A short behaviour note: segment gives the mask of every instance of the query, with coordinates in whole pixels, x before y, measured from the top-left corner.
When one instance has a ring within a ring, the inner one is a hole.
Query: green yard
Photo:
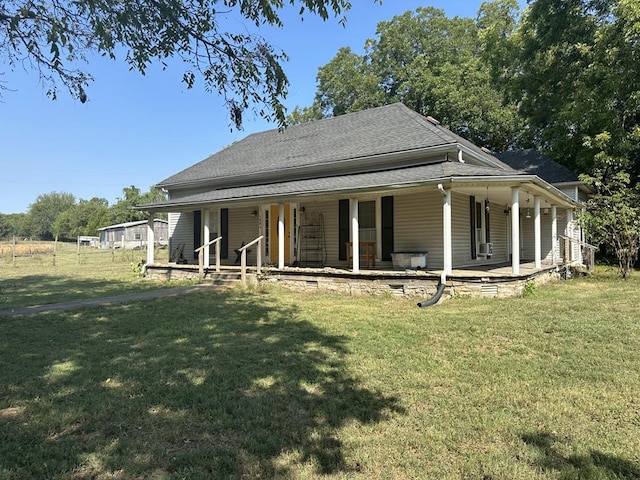
[[[575,279],[535,290],[529,297],[503,300],[454,299],[435,307],[417,309],[415,299],[294,294],[276,289],[262,291],[232,290],[113,307],[0,319],[0,479],[90,479],[327,478],[390,479],[639,479],[640,471],[640,273],[625,282],[616,280],[614,271],[599,270],[597,277]],[[54,283],[59,299],[76,280],[54,271]],[[16,274],[0,279],[5,292],[23,280]]]

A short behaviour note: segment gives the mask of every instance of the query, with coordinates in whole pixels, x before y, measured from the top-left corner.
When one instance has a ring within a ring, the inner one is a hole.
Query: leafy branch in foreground
[[[6,0],[0,3],[0,60],[12,68],[19,66],[37,71],[49,97],[55,99],[58,95],[58,84],[62,84],[73,97],[84,103],[87,99],[86,89],[93,76],[75,67],[79,63],[86,63],[89,53],[97,53],[115,59],[116,54],[123,51],[130,68],[144,74],[151,64],[158,62],[167,67],[165,60],[180,59],[185,65],[183,80],[189,89],[201,78],[206,90],[219,93],[225,100],[232,122],[236,128],[241,128],[244,111],[249,108],[266,119],[284,126],[285,120],[283,101],[287,93],[288,81],[281,65],[287,58],[286,54],[273,48],[268,42],[244,29],[239,32],[228,31],[227,19],[238,17],[258,26],[265,24],[278,27],[284,26],[278,11],[287,5],[298,6],[301,17],[307,12],[327,20],[331,14],[345,21],[344,14],[350,7],[349,0],[266,0],[257,2],[245,0],[133,0],[124,2],[116,0]],[[7,90],[7,84],[0,84],[0,90]]]

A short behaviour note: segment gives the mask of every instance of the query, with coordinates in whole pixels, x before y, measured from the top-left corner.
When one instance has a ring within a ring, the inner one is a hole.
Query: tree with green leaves
[[[589,147],[599,149],[594,159],[595,167],[591,175],[581,174],[581,179],[593,188],[595,193],[586,202],[585,211],[579,216],[579,221],[593,243],[604,245],[614,253],[617,259],[621,276],[626,279],[637,261],[640,248],[640,186],[632,183],[627,168],[628,158],[614,156],[606,152],[612,140],[611,136],[606,132],[586,141]],[[640,128],[634,134],[640,138]]]
[[[137,187],[133,185],[123,188],[123,197],[118,198],[111,208],[112,214],[112,221],[116,224],[147,219],[146,213],[135,209],[136,206],[146,204],[158,202],[167,199],[167,195],[163,190],[153,187],[147,192],[143,192]]]
[[[23,213],[11,214],[0,214],[0,239],[9,239],[15,236],[25,238],[31,235],[30,219],[27,214]]]
[[[498,37],[510,35],[516,23],[518,8],[516,0],[499,0],[494,9],[484,5],[477,20],[457,17],[448,18],[442,10],[430,7],[410,11],[378,24],[376,38],[365,40],[365,55],[359,56],[347,48],[342,48],[328,64],[320,68],[317,77],[318,86],[314,105],[306,109],[296,109],[293,121],[317,117],[320,110],[324,116],[333,116],[400,101],[421,114],[433,116],[453,131],[475,143],[496,150],[503,150],[512,145],[522,127],[517,114],[516,102],[506,103],[501,86],[493,77],[488,59],[490,55],[504,58],[506,46],[502,45],[500,50],[494,45]]]
[[[53,192],[39,195],[29,208],[28,214],[31,224],[31,235],[42,240],[53,240],[55,237],[54,224],[58,216],[75,205],[75,197],[71,193],[59,192]]]
[[[77,203],[58,215],[53,225],[54,234],[61,239],[74,239],[80,236],[97,236],[99,228],[112,224],[113,214],[106,199],[95,197],[89,200],[80,199]]]
[[[115,0],[79,0],[72,2],[61,0],[6,0],[0,3],[0,61],[11,68],[28,66],[37,72],[50,97],[56,99],[60,84],[81,102],[87,101],[87,88],[93,76],[79,66],[93,53],[114,58],[121,54],[132,69],[144,74],[152,63],[162,64],[166,68],[171,59],[179,59],[185,66],[183,80],[189,89],[201,81],[206,90],[219,93],[225,99],[233,125],[240,129],[244,111],[249,107],[265,118],[283,124],[285,119],[283,101],[287,93],[288,81],[282,67],[287,54],[276,49],[261,37],[250,33],[243,20],[257,27],[265,24],[283,28],[280,10],[287,4],[299,8],[300,16],[311,14],[326,19],[333,15],[343,22],[350,5],[349,0],[206,0],[191,2],[176,0],[121,1]],[[229,18],[238,18],[240,27],[231,32]]]
[[[595,167],[594,159],[598,152],[586,138],[594,138],[605,132],[610,136],[609,150],[613,156],[627,156],[627,171],[634,183],[640,172],[640,149],[632,134],[640,123],[640,79],[637,66],[640,62],[640,8],[636,0],[536,0],[526,9],[516,34],[510,39],[513,52],[503,69],[510,73],[509,89],[512,100],[519,102],[519,111],[527,125],[527,140],[530,145],[576,171],[588,173]]]

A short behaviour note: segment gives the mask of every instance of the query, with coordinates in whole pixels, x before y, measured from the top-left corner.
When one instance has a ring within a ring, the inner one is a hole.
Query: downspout
[[[444,292],[446,282],[447,268],[445,267],[441,274],[440,281],[437,288],[436,292],[433,297],[417,304],[418,307],[427,307],[436,304],[441,298]],[[438,184],[438,190],[446,197],[447,192],[445,190],[442,184]]]
[[[440,282],[434,296],[429,299],[419,303],[417,303],[417,307],[427,307],[435,304],[439,301],[443,294],[446,284],[446,272],[443,270],[441,274]]]

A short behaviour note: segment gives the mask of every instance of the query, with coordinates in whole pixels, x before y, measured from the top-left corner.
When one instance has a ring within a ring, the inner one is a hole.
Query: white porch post
[[[203,233],[203,240],[204,240],[203,244],[207,244],[210,240],[210,210],[205,208],[204,212]],[[210,246],[206,245],[203,252],[204,256],[204,268],[209,268],[210,264],[209,256],[210,254]]]
[[[536,195],[534,198],[534,260],[536,269],[541,269],[541,228],[540,205],[540,197]]]
[[[452,271],[452,217],[451,213],[452,199],[451,189],[444,189],[443,214],[443,270],[446,275],[451,275]]]
[[[284,239],[285,231],[285,204],[279,204],[278,227],[278,268],[283,270],[285,263],[285,237]]]
[[[155,212],[150,212],[147,224],[147,255],[146,264],[150,265],[154,263],[154,251],[155,241],[154,228]]]
[[[574,238],[573,225],[573,210],[569,208],[566,211],[566,222],[565,235],[572,241],[566,242],[568,244],[565,248],[568,252],[567,258],[565,258],[565,263],[570,263],[574,261],[573,242]]]
[[[512,275],[519,275],[520,271],[520,242],[519,219],[519,187],[512,187],[511,223],[512,251]]]
[[[359,264],[359,230],[358,207],[358,199],[351,199],[351,218],[352,240],[352,260],[353,264],[352,271],[355,272],[359,272],[360,269]]]
[[[552,225],[551,223],[552,246],[552,264],[557,266],[558,258],[558,246],[557,223],[557,209],[556,205],[552,205],[551,207]]]

